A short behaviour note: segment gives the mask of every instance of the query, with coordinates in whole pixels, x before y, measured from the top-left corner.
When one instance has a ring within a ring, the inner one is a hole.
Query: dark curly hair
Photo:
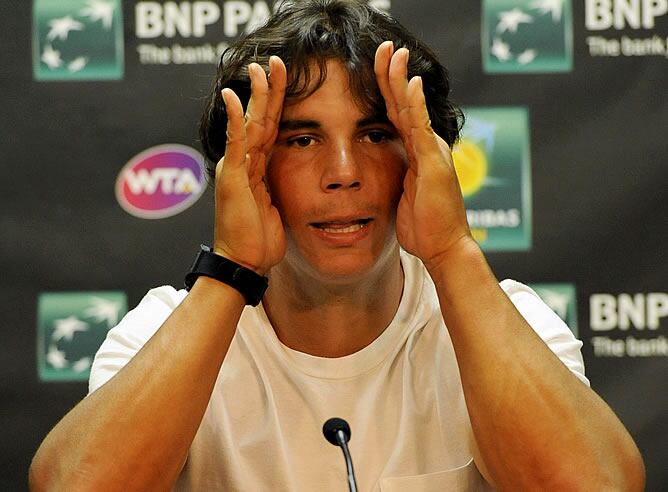
[[[321,86],[326,77],[327,60],[338,60],[346,67],[352,92],[360,109],[371,114],[385,114],[385,104],[376,82],[374,71],[374,58],[377,47],[384,41],[391,40],[396,48],[409,48],[408,77],[418,75],[422,77],[428,110],[434,131],[451,146],[458,138],[463,122],[463,113],[448,98],[450,90],[447,72],[430,49],[392,17],[377,10],[360,0],[294,0],[284,2],[263,26],[243,36],[227,49],[221,57],[214,86],[201,119],[200,137],[204,152],[210,162],[207,170],[212,179],[215,175],[215,165],[225,154],[227,117],[220,90],[227,87],[235,91],[245,109],[250,97],[250,81],[247,68],[251,62],[259,63],[267,72],[270,55],[277,55],[284,61],[288,71],[287,99],[298,99],[308,96]]]

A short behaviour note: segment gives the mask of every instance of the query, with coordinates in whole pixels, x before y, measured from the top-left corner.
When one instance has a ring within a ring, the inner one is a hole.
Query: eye
[[[393,138],[392,134],[386,131],[382,130],[370,130],[364,134],[362,140],[374,144],[378,144],[383,143]]]
[[[300,137],[293,138],[288,140],[287,143],[290,145],[301,147],[307,147],[311,145],[315,142],[315,138],[308,136],[298,136]]]

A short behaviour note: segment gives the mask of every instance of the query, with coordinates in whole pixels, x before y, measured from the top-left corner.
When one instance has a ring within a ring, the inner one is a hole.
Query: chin
[[[367,251],[338,252],[314,258],[308,258],[306,262],[308,264],[307,273],[322,282],[338,284],[356,283],[362,281],[383,271],[387,265],[394,249],[390,249],[375,253]]]
[[[324,282],[340,285],[351,284],[356,284],[364,280],[373,270],[373,269],[369,267],[365,268],[349,266],[339,266],[341,267],[328,268],[317,272],[317,276]]]

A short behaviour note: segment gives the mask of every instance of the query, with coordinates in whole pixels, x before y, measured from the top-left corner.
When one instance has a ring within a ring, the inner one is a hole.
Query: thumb
[[[408,85],[409,119],[410,123],[412,140],[415,150],[418,155],[438,155],[440,151],[438,140],[431,126],[431,123],[426,104],[423,88],[423,83],[421,77],[417,76],[411,79]]]

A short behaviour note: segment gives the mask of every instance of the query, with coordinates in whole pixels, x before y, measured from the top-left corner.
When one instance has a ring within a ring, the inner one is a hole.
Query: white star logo
[[[108,328],[116,325],[118,321],[120,309],[121,307],[119,303],[112,302],[106,299],[95,297],[91,297],[91,303],[92,305],[85,310],[84,314],[94,319],[94,321],[99,322],[106,321]]]
[[[53,19],[49,21],[50,30],[46,37],[49,42],[57,38],[63,40],[67,40],[70,31],[75,30],[79,31],[83,30],[84,26],[83,24],[75,20],[70,16],[57,19]]]
[[[55,343],[64,338],[69,341],[71,341],[75,332],[84,332],[88,330],[89,324],[77,318],[76,316],[72,315],[65,319],[54,320],[55,329],[52,335],[52,339]]]
[[[538,53],[537,50],[533,49],[527,49],[521,53],[517,58],[518,63],[523,64],[521,65],[526,65],[530,63],[536,58]]]
[[[512,58],[512,56],[509,45],[498,38],[495,38],[492,45],[490,49],[490,53],[494,56],[500,61],[505,62]]]
[[[533,17],[527,14],[518,8],[516,8],[510,11],[501,12],[499,15],[500,21],[496,29],[497,32],[502,33],[509,31],[516,33],[520,23],[529,23],[533,22]]]
[[[114,4],[100,0],[88,0],[86,7],[80,11],[80,16],[87,17],[93,22],[101,20],[106,30],[110,30],[112,24],[114,9]]]
[[[46,45],[43,52],[41,56],[41,61],[43,62],[52,70],[61,66],[63,62],[60,55],[59,51],[53,49],[51,45]]]
[[[90,368],[91,364],[91,358],[89,357],[84,357],[72,364],[72,369],[76,372],[78,373],[83,372]]]
[[[561,19],[563,4],[563,0],[535,0],[531,5],[532,9],[533,8],[539,9],[543,14],[550,12],[552,16],[552,18],[555,23],[560,21]]]
[[[86,65],[88,61],[88,58],[81,56],[79,56],[71,62],[69,63],[67,68],[71,72],[77,72],[83,69]]]
[[[67,364],[64,352],[59,350],[55,345],[50,345],[49,350],[46,355],[46,360],[50,365],[56,369],[63,369]]]

